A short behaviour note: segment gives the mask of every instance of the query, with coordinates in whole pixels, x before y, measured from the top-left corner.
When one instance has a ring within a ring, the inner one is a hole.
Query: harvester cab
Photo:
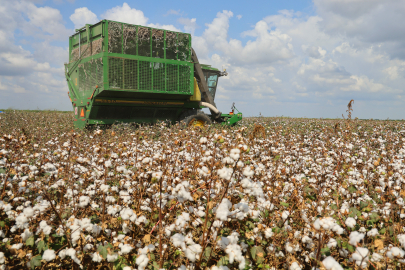
[[[154,123],[159,120],[168,120],[173,123],[178,121],[188,126],[201,126],[209,123],[216,122],[228,125],[233,125],[242,119],[242,112],[234,113],[234,108],[230,114],[222,114],[217,108],[214,101],[219,77],[227,75],[226,71],[221,71],[208,65],[200,64],[196,54],[192,48],[190,34],[158,29],[107,20],[103,20],[93,25],[86,25],[69,38],[69,63],[65,64],[65,73],[69,89],[68,95],[72,103],[75,116],[74,123],[75,127],[82,128],[91,125],[97,125],[112,124],[117,122],[132,123]],[[212,114],[207,115],[201,109],[208,108]]]

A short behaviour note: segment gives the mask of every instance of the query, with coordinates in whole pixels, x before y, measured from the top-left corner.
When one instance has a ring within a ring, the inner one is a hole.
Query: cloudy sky
[[[216,103],[221,111],[227,112],[233,102],[247,116],[274,116],[309,117],[340,117],[345,112],[347,103],[354,98],[353,117],[381,119],[405,119],[405,0],[314,0],[280,1],[276,0],[256,1],[151,1],[145,1],[39,0],[0,0],[0,108],[71,110],[63,64],[68,60],[68,37],[85,24],[107,19],[192,33],[193,37],[193,46],[201,62],[228,69],[229,76],[220,78]]]

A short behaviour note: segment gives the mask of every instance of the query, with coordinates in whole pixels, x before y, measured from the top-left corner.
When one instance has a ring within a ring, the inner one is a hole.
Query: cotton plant
[[[145,269],[156,263],[160,266],[160,259],[163,253],[163,268],[168,268],[167,258],[174,257],[172,269],[193,269],[197,267],[222,270],[243,267],[257,268],[260,264],[269,269],[275,265],[288,269],[303,269],[316,259],[327,269],[363,268],[385,262],[390,269],[404,260],[405,234],[398,225],[398,220],[405,217],[404,175],[405,141],[402,122],[384,121],[348,121],[315,119],[257,118],[254,126],[251,120],[242,120],[239,126],[224,129],[217,127],[204,130],[180,130],[174,125],[141,126],[134,130],[127,126],[91,132],[73,131],[60,124],[61,115],[44,134],[40,127],[41,119],[23,116],[25,120],[13,119],[14,129],[6,128],[0,136],[0,240],[7,249],[0,249],[0,265],[12,265],[18,262],[40,269],[47,261],[69,268],[76,264],[85,268],[90,260],[97,267],[103,264],[121,264],[123,269]],[[28,141],[21,129],[21,121],[35,140]],[[23,253],[27,255],[11,261],[5,258]],[[211,265],[207,265],[205,254],[211,253]],[[332,254],[328,257],[324,250],[329,250]],[[220,261],[227,265],[216,265]],[[393,244],[392,238],[399,240]]]

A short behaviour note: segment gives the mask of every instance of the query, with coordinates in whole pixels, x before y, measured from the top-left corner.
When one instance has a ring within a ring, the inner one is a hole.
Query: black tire
[[[205,112],[194,110],[189,110],[184,112],[183,112],[180,117],[180,123],[183,128],[186,128],[194,125],[197,126],[203,126],[212,124],[212,122],[209,116],[204,113]]]

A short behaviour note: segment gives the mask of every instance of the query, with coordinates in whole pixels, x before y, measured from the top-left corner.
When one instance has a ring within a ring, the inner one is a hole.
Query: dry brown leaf
[[[18,249],[18,258],[24,258],[26,256],[26,252],[25,251],[20,249],[19,251]]]
[[[376,239],[374,243],[375,248],[377,248],[379,250],[383,249],[384,247],[383,241],[379,239]]]
[[[214,207],[215,203],[216,202],[210,201],[207,205],[209,209],[212,209]]]
[[[152,235],[149,234],[145,235],[143,239],[144,243],[149,243],[151,238],[151,236]]]

